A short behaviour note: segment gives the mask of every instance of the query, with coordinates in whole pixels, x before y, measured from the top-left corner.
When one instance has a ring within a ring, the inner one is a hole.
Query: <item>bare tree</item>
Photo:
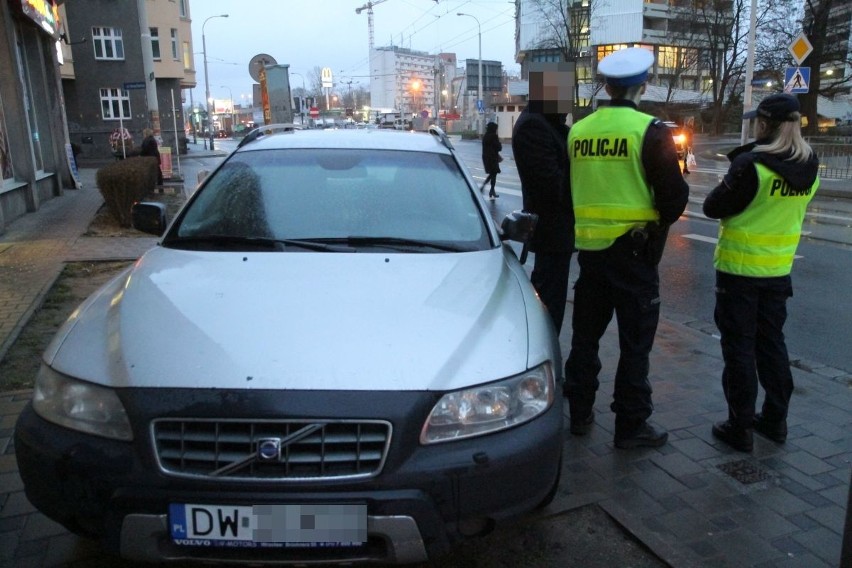
[[[818,129],[817,95],[830,97],[843,92],[848,92],[852,86],[852,78],[841,74],[823,77],[820,71],[824,64],[842,69],[852,63],[849,56],[849,19],[832,18],[844,8],[849,0],[806,0],[805,14],[802,23],[803,30],[814,48],[804,62],[812,69],[808,93],[801,95],[802,114],[807,118],[807,124],[804,129],[805,134],[816,134]]]
[[[573,62],[577,68],[580,62],[589,56],[580,54],[584,49],[588,50],[589,43],[590,15],[593,8],[594,0],[531,0],[530,5],[540,18],[541,26],[538,36],[534,44],[536,49],[557,51],[563,62]],[[579,102],[579,81],[575,81],[574,106]]]
[[[755,51],[755,70],[761,77],[772,81],[773,85],[777,85],[779,91],[784,88],[785,69],[791,65],[793,61],[788,49],[794,39],[801,31],[800,22],[802,15],[802,0],[774,0],[773,5],[768,7],[765,19],[756,38]]]
[[[307,77],[310,92],[312,96],[320,97],[323,93],[322,86],[322,67],[316,66],[308,72]]]
[[[694,30],[706,38],[700,65],[708,70],[710,80],[709,87],[711,98],[711,121],[714,133],[718,135],[724,132],[732,108],[739,108],[742,104],[742,93],[744,86],[748,31],[750,19],[750,3],[746,0],[695,0],[694,5]]]
[[[664,69],[665,73],[658,73],[657,78],[658,83],[666,88],[666,95],[664,103],[664,113],[668,115],[670,105],[677,89],[686,87],[682,84],[685,77],[691,75],[699,75],[699,54],[705,43],[702,38],[694,33],[694,26],[690,11],[681,12],[681,8],[673,7],[672,12],[674,17],[670,20],[668,38],[670,45],[660,47],[658,62],[659,67]]]

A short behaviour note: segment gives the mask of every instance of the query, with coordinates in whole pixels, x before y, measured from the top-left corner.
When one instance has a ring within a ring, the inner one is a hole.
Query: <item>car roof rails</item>
[[[292,132],[303,129],[300,125],[289,123],[279,123],[260,126],[252,130],[238,143],[237,148],[240,148],[249,143],[263,136],[272,134]]]
[[[454,150],[454,147],[451,141],[447,135],[440,127],[434,125],[430,125],[428,131],[431,135],[435,136],[439,139],[442,144],[450,150]]]

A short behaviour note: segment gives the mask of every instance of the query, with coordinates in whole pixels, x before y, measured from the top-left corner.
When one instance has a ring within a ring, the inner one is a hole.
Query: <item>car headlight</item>
[[[37,414],[46,420],[71,429],[108,438],[129,441],[133,439],[130,423],[125,410],[114,390],[100,386],[70,378],[52,369],[48,365],[42,364],[36,377],[33,399],[33,407]]]
[[[548,362],[517,376],[491,383],[445,394],[433,408],[423,427],[420,438],[421,444],[430,444],[472,437],[492,433],[529,421],[546,411],[554,400],[555,384],[551,366]]]

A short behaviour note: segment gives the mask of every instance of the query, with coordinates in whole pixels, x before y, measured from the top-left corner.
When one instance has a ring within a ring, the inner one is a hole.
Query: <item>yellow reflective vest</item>
[[[610,107],[602,107],[570,128],[568,139],[572,196],[575,215],[576,248],[580,250],[602,250],[611,246],[615,240],[635,227],[643,227],[650,221],[659,220],[659,214],[655,208],[652,190],[646,179],[641,157],[645,134],[654,117],[629,107]]]
[[[755,277],[772,277],[788,275],[791,271],[795,253],[800,240],[802,224],[807,206],[819,186],[819,177],[810,188],[795,190],[779,175],[765,165],[755,162],[759,183],[757,192],[751,203],[740,213],[724,218],[720,222],[718,242],[714,254],[714,266],[719,271],[736,275]]]

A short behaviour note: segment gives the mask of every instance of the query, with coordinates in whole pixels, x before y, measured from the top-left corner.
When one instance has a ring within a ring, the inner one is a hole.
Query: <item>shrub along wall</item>
[[[121,227],[131,227],[131,208],[134,203],[142,199],[156,187],[158,163],[155,157],[145,156],[118,161],[98,170],[96,177],[98,187],[110,213]]]

